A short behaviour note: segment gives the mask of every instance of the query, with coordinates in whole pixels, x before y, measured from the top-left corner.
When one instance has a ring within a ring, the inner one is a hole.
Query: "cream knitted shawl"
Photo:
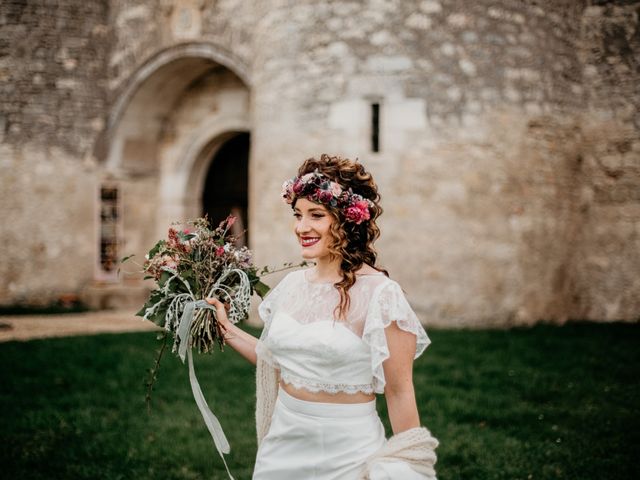
[[[436,475],[434,467],[436,460],[435,450],[439,443],[435,437],[433,437],[428,429],[424,427],[416,427],[397,434],[388,439],[384,445],[368,459],[361,473],[360,480],[368,480],[371,467],[377,462],[394,461],[399,461],[408,463],[410,467],[418,473],[424,475],[424,480],[436,480]]]
[[[278,391],[278,374],[277,370],[258,355],[256,369],[256,418],[257,440],[259,445],[269,429],[272,415],[274,410]]]

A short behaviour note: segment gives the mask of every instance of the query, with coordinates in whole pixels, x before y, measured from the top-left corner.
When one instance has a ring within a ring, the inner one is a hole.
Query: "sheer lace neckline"
[[[333,286],[335,282],[331,281],[313,281],[308,279],[308,274],[311,270],[310,268],[302,271],[302,277],[305,283],[310,285],[327,286]],[[373,277],[386,276],[381,271],[377,273],[356,273],[356,277],[360,278],[367,277]]]

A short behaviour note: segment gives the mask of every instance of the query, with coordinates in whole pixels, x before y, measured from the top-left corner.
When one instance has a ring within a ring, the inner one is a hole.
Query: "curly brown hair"
[[[349,289],[356,283],[356,272],[365,263],[389,277],[387,270],[376,266],[377,253],[373,246],[374,241],[381,235],[375,220],[382,214],[383,210],[379,205],[380,197],[377,186],[370,173],[366,171],[362,164],[339,156],[331,156],[327,154],[322,154],[320,159],[312,158],[305,160],[298,170],[299,177],[312,172],[317,171],[340,185],[346,190],[351,189],[354,193],[372,201],[373,205],[370,209],[370,219],[358,224],[346,221],[342,210],[326,205],[327,210],[335,219],[330,228],[332,240],[329,250],[333,258],[340,258],[340,268],[343,280],[333,284],[340,294],[340,302],[334,313],[340,319],[345,319],[350,305]]]

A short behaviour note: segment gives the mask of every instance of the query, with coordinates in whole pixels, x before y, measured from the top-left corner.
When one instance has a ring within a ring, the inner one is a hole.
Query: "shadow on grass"
[[[547,325],[504,331],[429,331],[433,343],[416,363],[414,378],[422,421],[440,441],[437,468],[439,479],[619,479],[640,478],[635,456],[640,442],[638,412],[639,347],[640,329],[639,325],[584,323],[556,327]],[[1,374],[0,409],[0,460],[4,477],[16,479],[223,479],[227,477],[191,395],[186,367],[170,354],[163,361],[149,414],[144,403],[146,371],[153,363],[156,345],[154,332],[3,343],[0,347]],[[233,449],[227,460],[236,480],[250,479],[256,450],[254,422],[254,368],[231,350],[196,357],[196,369],[202,388],[214,412],[219,416]],[[389,425],[382,397],[377,402],[388,432]]]

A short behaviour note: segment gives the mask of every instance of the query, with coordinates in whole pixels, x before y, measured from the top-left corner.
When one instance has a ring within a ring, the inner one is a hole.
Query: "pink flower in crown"
[[[320,202],[324,203],[328,203],[332,200],[333,196],[333,195],[329,190],[325,190],[319,189],[316,192],[316,196]]]
[[[335,197],[339,197],[342,193],[343,192],[342,188],[339,184],[335,182],[331,182],[330,185],[330,190],[333,196]]]
[[[282,188],[282,197],[286,203],[292,203],[294,195],[293,190],[293,182],[292,180],[288,180],[283,183]]]
[[[357,200],[350,206],[345,209],[345,216],[347,220],[359,224],[365,221],[370,219],[369,205],[366,200]]]
[[[300,176],[300,181],[304,184],[309,182],[317,175],[315,172],[311,172],[306,174],[301,177]]]
[[[297,179],[293,185],[292,191],[293,190],[294,195],[299,195],[303,190],[305,186],[305,185],[301,178]]]

